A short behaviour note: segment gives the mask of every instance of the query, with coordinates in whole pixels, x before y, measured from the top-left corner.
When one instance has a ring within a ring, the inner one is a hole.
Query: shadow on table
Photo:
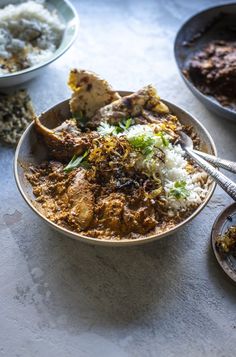
[[[169,314],[173,315],[176,324],[181,323],[183,312],[186,320],[191,316],[200,317],[205,321],[204,312],[208,305],[208,299],[213,299],[215,293],[224,290],[231,299],[235,300],[234,288],[227,279],[220,271],[216,271],[217,267],[213,257],[204,255],[206,244],[206,227],[202,222],[202,216],[196,217],[192,223],[186,226],[175,236],[170,236],[158,241],[142,246],[133,247],[113,248],[87,245],[63,236],[48,228],[23,202],[18,208],[21,214],[21,220],[14,223],[12,219],[5,219],[12,236],[20,250],[29,272],[21,282],[17,294],[16,299],[24,304],[34,303],[36,308],[40,311],[41,323],[76,331],[93,329],[97,326],[108,329],[114,327],[123,332],[127,326],[134,324],[140,327],[147,326],[151,334],[153,321],[158,321],[158,328],[162,329],[167,321],[171,321]],[[214,284],[217,288],[208,290],[209,284]],[[204,264],[209,264],[207,271]],[[198,231],[197,237],[192,233]],[[210,278],[206,275],[208,269]]]
[[[141,319],[145,320],[145,316],[155,314],[156,320],[168,311],[168,307],[175,298],[175,291],[180,283],[176,278],[182,276],[183,265],[181,263],[184,254],[176,251],[182,248],[181,237],[171,237],[143,246],[134,247],[114,248],[86,245],[62,236],[50,229],[39,220],[35,219],[34,229],[35,233],[32,237],[26,221],[23,228],[12,228],[11,231],[21,250],[27,263],[32,280],[38,287],[38,292],[41,296],[41,300],[56,320],[59,313],[69,319],[72,326],[80,325],[82,321],[97,321],[103,325],[119,325],[123,326]],[[35,275],[38,269],[40,273]]]
[[[232,281],[222,269],[219,265],[215,257],[211,247],[209,245],[208,256],[208,268],[211,279],[211,281],[215,286],[218,290],[222,291],[227,292],[227,297],[232,300],[232,302],[236,304],[236,283]]]

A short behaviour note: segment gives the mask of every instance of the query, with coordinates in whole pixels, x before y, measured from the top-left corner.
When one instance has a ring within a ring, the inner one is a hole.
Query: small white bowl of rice
[[[0,88],[14,86],[30,80],[42,72],[47,65],[54,61],[67,51],[74,41],[78,33],[79,19],[75,9],[67,0],[28,0],[24,1],[10,0],[2,0],[0,6]]]

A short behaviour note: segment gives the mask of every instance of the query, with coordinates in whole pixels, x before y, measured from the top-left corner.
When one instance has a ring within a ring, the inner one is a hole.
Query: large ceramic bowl
[[[105,240],[84,236],[81,234],[70,231],[52,222],[39,212],[33,202],[35,198],[33,195],[31,186],[25,177],[25,174],[28,170],[29,164],[38,164],[47,158],[47,151],[46,149],[39,140],[35,128],[34,123],[31,123],[22,136],[17,147],[15,155],[14,170],[16,182],[20,192],[25,200],[34,212],[42,218],[45,222],[58,231],[72,238],[88,243],[113,246],[136,245],[150,242],[171,234],[175,232],[196,216],[205,206],[211,197],[215,188],[215,183],[211,183],[206,197],[200,206],[185,220],[166,232],[146,237],[131,240],[127,239],[117,240]],[[200,148],[201,150],[211,154],[216,155],[216,147],[210,135],[200,122],[182,109],[175,105],[167,101],[163,100],[174,114],[178,116],[179,120],[186,125],[191,125],[200,138],[201,144]],[[69,105],[69,100],[67,100],[58,104],[47,111],[41,114],[40,119],[43,125],[47,126],[49,128],[53,128],[71,116]],[[119,92],[122,96],[131,94],[131,92]]]
[[[79,20],[78,15],[75,9],[68,0],[46,0],[44,5],[51,10],[56,9],[59,17],[65,26],[65,28],[61,44],[54,53],[54,54],[45,61],[21,71],[16,72],[8,74],[0,75],[0,88],[14,86],[20,84],[29,80],[40,74],[45,68],[49,64],[54,61],[67,51],[74,41],[78,33],[79,24]],[[1,8],[9,4],[17,4],[23,2],[18,0],[2,0],[0,3],[0,8]]]
[[[193,57],[195,53],[202,49],[206,44],[213,40],[231,40],[235,41],[236,6],[234,3],[213,7],[198,13],[185,22],[177,33],[174,45],[174,49],[175,59],[181,75],[185,83],[195,96],[211,111],[222,117],[236,121],[236,111],[223,106],[213,97],[205,94],[198,90],[198,88],[185,76],[183,72],[186,68],[189,60]]]

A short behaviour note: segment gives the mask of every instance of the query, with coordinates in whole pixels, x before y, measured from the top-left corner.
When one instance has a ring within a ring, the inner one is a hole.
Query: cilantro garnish
[[[155,134],[161,138],[163,146],[166,147],[170,146],[169,145],[169,140],[168,140],[163,132],[159,132],[158,134]]]
[[[129,129],[132,124],[133,126],[133,119],[131,118],[127,118],[129,119],[124,120],[119,123],[119,127],[124,130],[128,130]]]
[[[75,169],[76,168],[80,167],[78,166],[84,166],[82,165],[86,162],[84,161],[83,163],[83,161],[88,154],[88,151],[86,151],[82,156],[78,156],[74,155],[71,160],[68,164],[64,169],[63,171],[67,173]]]
[[[109,135],[117,135],[120,133],[122,133],[130,128],[131,125],[133,125],[133,119],[131,118],[127,118],[129,119],[123,120],[116,125],[112,125],[108,123],[104,122],[101,123],[97,129],[100,135],[104,136]]]
[[[108,124],[110,123],[102,122],[97,129],[97,132],[101,135],[103,136],[112,135],[115,129],[115,126]]]
[[[186,198],[190,195],[190,193],[186,188],[186,182],[184,181],[176,181],[174,184],[172,190],[171,188],[169,194],[177,199]]]
[[[145,156],[152,153],[154,144],[155,144],[155,140],[152,136],[145,134],[139,134],[141,135],[136,135],[132,137],[128,138],[128,140],[132,146],[136,149],[141,151],[144,156],[145,154]]]

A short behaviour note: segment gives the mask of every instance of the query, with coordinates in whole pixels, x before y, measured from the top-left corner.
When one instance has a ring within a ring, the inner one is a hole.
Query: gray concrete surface
[[[232,201],[218,188],[210,202],[198,217],[176,235],[155,243],[135,248],[113,249],[85,245],[62,236],[49,229],[27,206],[18,192],[13,178],[12,163],[14,153],[12,149],[0,147],[0,156],[0,356],[13,357],[65,357],[69,356],[92,357],[221,356],[236,356],[236,288],[218,267],[210,247],[210,233],[215,217]],[[73,2],[80,13],[81,23],[79,38],[69,52],[46,70],[45,74],[27,84],[37,112],[44,110],[69,96],[66,82],[70,67],[80,67],[93,70],[105,77],[118,89],[133,90],[151,82],[157,86],[161,96],[182,106],[198,117],[210,131],[217,144],[220,155],[235,161],[235,149],[236,125],[210,113],[193,97],[180,78],[174,61],[172,48],[175,34],[182,22],[197,11],[224,1],[211,1],[151,0],[141,1],[81,0]]]

